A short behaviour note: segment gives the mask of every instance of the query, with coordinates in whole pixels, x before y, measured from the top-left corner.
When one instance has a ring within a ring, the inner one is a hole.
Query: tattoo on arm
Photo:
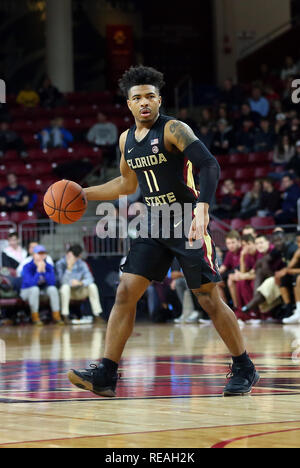
[[[183,151],[192,143],[197,140],[197,138],[194,133],[189,126],[179,121],[173,121],[169,128],[170,132],[174,137],[176,141],[176,145],[179,150]]]

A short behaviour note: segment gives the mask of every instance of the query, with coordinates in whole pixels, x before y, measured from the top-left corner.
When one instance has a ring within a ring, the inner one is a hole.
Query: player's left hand
[[[193,247],[193,240],[203,240],[205,236],[208,236],[207,228],[209,223],[209,215],[208,211],[209,205],[206,203],[198,203],[195,212],[195,216],[192,222],[188,238],[190,247]]]

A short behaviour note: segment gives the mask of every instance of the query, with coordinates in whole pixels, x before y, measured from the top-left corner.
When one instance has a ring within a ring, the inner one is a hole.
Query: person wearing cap
[[[40,326],[42,325],[39,316],[40,295],[46,293],[49,297],[53,320],[55,324],[62,324],[60,313],[59,293],[56,287],[56,280],[54,267],[46,261],[47,256],[47,252],[45,247],[41,245],[36,245],[33,250],[33,260],[25,265],[22,272],[22,282],[20,295],[23,300],[29,302],[31,312],[32,324]]]
[[[33,251],[35,247],[39,245],[38,242],[33,241],[28,244],[28,256],[21,262],[17,268],[17,276],[20,277],[21,277],[24,266],[29,263],[32,262],[33,258]],[[53,266],[54,266],[54,263],[52,257],[49,255],[47,255],[46,260],[46,262]]]

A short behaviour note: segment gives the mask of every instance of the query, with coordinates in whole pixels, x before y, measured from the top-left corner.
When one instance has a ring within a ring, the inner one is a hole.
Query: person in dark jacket
[[[270,128],[270,123],[268,119],[262,119],[260,125],[260,127],[255,134],[254,139],[254,152],[272,151],[274,148],[276,140],[275,132]]]
[[[282,180],[282,187],[283,191],[281,209],[276,212],[275,216],[275,220],[277,224],[286,224],[293,223],[297,216],[297,203],[300,196],[300,188],[295,182],[291,175],[285,175]]]
[[[236,136],[235,149],[237,152],[246,153],[253,151],[254,141],[254,125],[252,121],[253,120],[247,119],[243,121],[243,125],[241,131],[237,132]]]
[[[23,140],[16,132],[12,130],[7,122],[2,122],[0,125],[0,157],[3,157],[8,150],[15,150],[19,153],[20,157],[24,159],[28,156],[26,146]]]
[[[260,197],[259,210],[264,211],[264,215],[267,216],[271,215],[272,216],[280,209],[281,201],[280,192],[277,190],[275,190],[273,181],[270,179],[265,179],[262,181],[263,185],[263,189]]]
[[[290,175],[293,175],[299,178],[300,176],[300,139],[296,144],[296,153],[286,166],[286,168],[284,168],[292,174]]]
[[[217,131],[214,136],[212,143],[211,150],[213,154],[222,155],[228,154],[230,149],[232,146],[233,139],[232,128],[228,124],[228,122],[224,119],[219,119],[217,127]]]
[[[38,92],[39,93],[40,101],[41,106],[45,108],[52,108],[57,107],[61,105],[63,101],[63,97],[61,93],[59,91],[52,83],[50,79],[51,78],[46,77],[43,82],[41,87]]]
[[[40,294],[45,293],[49,296],[52,313],[53,322],[57,324],[62,324],[60,313],[59,293],[56,287],[56,280],[54,266],[46,262],[47,254],[46,249],[41,245],[37,245],[33,251],[33,260],[29,263],[25,265],[22,271],[22,276],[21,297],[24,301],[28,301],[30,306],[32,321],[34,325],[42,326],[39,315]]]

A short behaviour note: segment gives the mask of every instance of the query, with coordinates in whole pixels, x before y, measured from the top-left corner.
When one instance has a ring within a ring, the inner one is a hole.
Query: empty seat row
[[[268,176],[268,175],[272,170],[269,165],[258,167],[236,168],[226,169],[222,170],[221,173],[220,180],[223,181],[227,179],[240,180],[249,181],[260,178],[264,178]]]
[[[230,155],[226,155],[216,156],[216,158],[220,165],[221,169],[225,168],[226,169],[233,166],[241,166],[239,167],[250,165],[264,165],[273,161],[273,152],[257,152],[255,153],[244,154],[242,153],[235,153]]]

